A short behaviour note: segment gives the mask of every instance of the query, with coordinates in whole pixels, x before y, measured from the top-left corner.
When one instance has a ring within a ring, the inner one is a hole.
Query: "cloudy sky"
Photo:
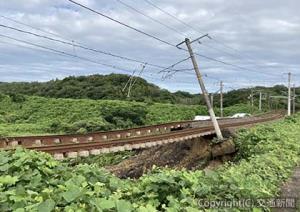
[[[174,45],[182,41],[186,37],[193,39],[208,33],[212,39],[206,38],[202,39],[200,43],[193,43],[194,52],[222,62],[214,61],[198,55],[197,59],[209,92],[218,91],[219,80],[224,80],[225,89],[229,89],[259,85],[287,84],[287,72],[293,72],[293,83],[300,84],[300,18],[299,10],[300,6],[300,0],[183,0],[109,0],[75,0],[102,13]],[[0,0],[0,81],[42,81],[74,75],[80,75],[118,73],[129,74],[135,70],[137,74],[141,68],[141,63],[129,61],[82,49],[74,45],[80,45],[122,56],[143,62],[166,67],[188,57],[187,52],[163,43],[134,31],[65,0]],[[193,71],[186,71],[178,72],[166,78],[158,72],[163,69],[147,65],[142,75],[145,79],[171,91],[184,90],[196,93],[200,91]],[[74,44],[73,46],[64,44],[28,34],[6,27],[11,27]],[[192,69],[191,61],[188,60],[173,68],[180,69]],[[162,9],[176,18],[170,16],[157,8]],[[112,65],[116,67],[108,67],[100,64]],[[142,12],[145,16],[137,12]]]

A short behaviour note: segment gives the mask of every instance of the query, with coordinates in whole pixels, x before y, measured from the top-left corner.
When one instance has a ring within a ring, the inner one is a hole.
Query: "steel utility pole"
[[[259,111],[263,110],[262,109],[262,92],[259,92]]]
[[[292,113],[295,114],[295,105],[296,101],[295,103],[296,99],[296,91],[295,84],[293,84],[293,102],[292,106],[293,110]]]
[[[223,81],[220,81],[220,116],[223,117]]]
[[[218,140],[223,140],[223,136],[216,118],[215,115],[215,114],[210,102],[207,91],[206,90],[204,82],[202,78],[202,76],[199,70],[197,62],[193,51],[191,45],[194,41],[197,41],[203,37],[205,37],[208,35],[205,35],[191,42],[188,38],[184,39],[186,40],[177,45],[177,47],[182,44],[185,43],[188,49],[189,54],[193,64],[194,69],[196,73],[197,78],[201,89],[204,96],[205,101],[207,105],[208,111],[210,115]]]
[[[210,94],[211,102],[211,106],[213,109],[214,103],[214,94],[212,93]]]
[[[253,89],[251,89],[251,107],[255,106],[254,105],[254,101],[253,97],[254,93],[253,95]]]
[[[268,98],[267,96],[268,100],[268,106],[270,112],[272,110],[271,103],[270,93],[268,93]]]
[[[290,116],[291,114],[291,74],[289,71],[288,76],[288,111],[287,115]]]

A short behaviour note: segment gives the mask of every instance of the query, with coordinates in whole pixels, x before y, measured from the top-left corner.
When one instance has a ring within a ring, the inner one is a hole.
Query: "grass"
[[[203,115],[207,114],[205,106],[164,104],[156,103],[147,103],[111,100],[92,100],[82,99],[78,100],[70,99],[58,99],[30,96],[23,96],[23,98],[12,98],[8,96],[2,95],[0,99],[0,137],[9,136],[32,135],[46,134],[69,133],[84,133],[94,131],[102,131],[116,129],[121,129],[167,122],[193,119],[195,115]],[[231,115],[238,112],[249,112],[250,108],[246,105],[238,105],[233,107],[225,108],[225,115]]]

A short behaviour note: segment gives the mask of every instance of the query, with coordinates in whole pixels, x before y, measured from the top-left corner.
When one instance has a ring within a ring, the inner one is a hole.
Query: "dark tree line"
[[[142,102],[152,102],[169,103],[173,104],[177,103],[184,104],[199,104],[200,100],[199,95],[195,95],[185,92],[180,91],[172,93],[165,89],[162,89],[155,85],[147,82],[147,81],[141,78],[137,78],[135,85],[131,90],[131,94],[129,98],[127,96],[127,89],[123,92],[122,90],[129,78],[129,75],[115,74],[111,74],[109,75],[101,75],[81,76],[77,77],[71,76],[61,80],[56,79],[46,82],[22,82],[0,83],[0,92],[7,94],[12,94],[14,93],[26,95],[32,95],[55,98],[89,99],[97,100],[98,99],[121,100],[132,100]]]
[[[101,75],[81,76],[77,77],[73,76],[68,77],[61,80],[57,79],[46,82],[22,82],[0,83],[0,93],[9,94],[19,101],[17,94],[32,95],[55,98],[89,99],[94,99],[125,100],[143,102],[155,102],[177,104],[182,104],[193,105],[204,104],[202,95],[196,94],[192,94],[182,91],[178,91],[173,93],[165,89],[162,89],[155,85],[148,82],[142,78],[138,77],[129,98],[127,96],[127,89],[123,92],[122,90],[130,76],[121,74],[112,74],[108,75]],[[224,107],[233,106],[231,105],[249,103],[249,96],[251,92],[250,88],[244,88],[230,91],[224,94]],[[273,87],[259,87],[251,88],[256,91],[260,90],[264,93],[268,93],[270,95],[285,95],[284,93],[288,89],[282,85],[277,85]],[[273,103],[280,107],[284,107],[284,100],[274,100]],[[214,100],[214,104],[217,108],[219,104],[219,94],[216,94]],[[257,93],[255,98],[255,104],[259,103]]]

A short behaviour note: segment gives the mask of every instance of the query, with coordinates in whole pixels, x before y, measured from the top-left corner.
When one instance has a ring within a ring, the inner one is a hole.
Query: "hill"
[[[18,94],[56,98],[87,99],[100,100],[121,100],[143,102],[148,103],[152,102],[161,103],[179,104],[194,105],[205,105],[201,94],[192,94],[183,91],[179,91],[172,93],[165,89],[162,89],[155,85],[150,83],[139,77],[136,78],[136,82],[131,92],[130,98],[127,97],[127,90],[122,91],[130,76],[121,74],[111,74],[109,75],[101,75],[81,76],[77,77],[71,76],[61,80],[56,79],[46,82],[24,82],[0,83],[0,93],[12,95]],[[232,90],[228,92],[224,93],[224,107],[227,107],[238,104],[249,104],[250,102],[249,97],[251,93],[251,89],[254,93],[254,105],[258,106],[258,91],[262,91],[265,97],[273,95],[274,96],[286,95],[287,89],[284,85],[277,85],[273,87],[265,87],[259,86],[252,88],[247,88]],[[269,102],[268,99],[263,100],[263,107],[268,109],[271,105],[273,109],[278,108],[286,108],[286,99],[275,99]],[[215,94],[214,103],[216,107],[219,107],[219,94]],[[296,93],[300,92],[300,88],[296,88]]]
[[[49,98],[33,96],[14,95],[10,96],[4,95],[0,95],[0,136],[25,135],[46,134],[69,133],[84,133],[93,131],[97,131],[128,128],[132,127],[182,120],[188,120],[193,119],[195,115],[203,115],[207,114],[206,107],[199,105],[188,105],[134,102],[115,100],[62,99]],[[225,115],[231,115],[235,113],[243,111],[250,112],[251,108],[246,105],[240,105],[224,108]]]
[[[81,76],[77,77],[71,76],[61,80],[56,79],[46,82],[26,82],[0,83],[0,92],[7,94],[15,93],[27,95],[31,95],[55,98],[89,99],[93,99],[126,100],[144,102],[174,103],[185,104],[200,104],[199,95],[193,95],[186,92],[179,91],[175,93],[172,93],[153,84],[149,83],[145,80],[139,77],[135,78],[136,82],[131,92],[130,98],[127,97],[127,89],[123,90],[123,89],[130,77],[129,75],[117,74],[111,74],[109,75],[99,75]]]

